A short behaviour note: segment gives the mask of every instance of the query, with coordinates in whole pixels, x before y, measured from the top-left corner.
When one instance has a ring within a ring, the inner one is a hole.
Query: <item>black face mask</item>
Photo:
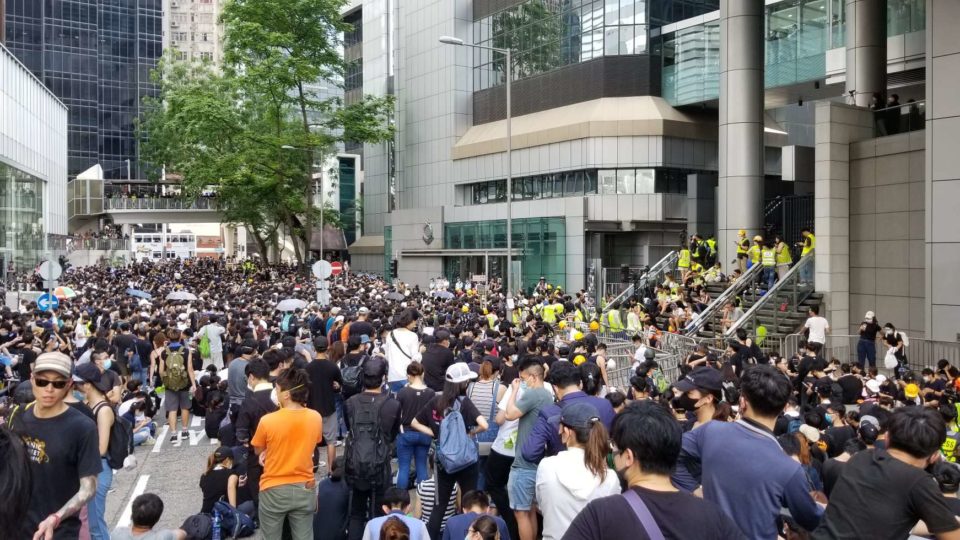
[[[626,476],[625,472],[626,474],[627,466],[622,469],[615,469],[615,472],[618,478],[622,492],[626,491],[629,487],[629,485]]]
[[[696,405],[699,400],[692,398],[686,394],[680,395],[682,396],[677,397],[672,400],[672,405],[675,410],[694,411],[697,409]]]

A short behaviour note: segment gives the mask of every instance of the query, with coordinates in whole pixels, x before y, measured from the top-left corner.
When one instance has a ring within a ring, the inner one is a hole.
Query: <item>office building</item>
[[[66,104],[69,110],[68,173],[71,178],[97,164],[102,166],[106,178],[142,178],[135,124],[143,106],[143,97],[157,94],[157,86],[151,82],[151,72],[162,53],[162,0],[82,1],[44,2],[33,0],[6,0],[5,5],[5,44],[11,52]]]
[[[172,51],[174,58],[185,61],[208,62],[218,66],[223,62],[223,25],[218,22],[224,0],[166,0],[167,6],[164,12],[163,49]]]
[[[0,45],[0,115],[0,260],[0,272],[5,278],[9,270],[21,271],[31,268],[43,257],[47,235],[65,235],[67,231],[66,187],[67,183],[67,107],[5,47]]]

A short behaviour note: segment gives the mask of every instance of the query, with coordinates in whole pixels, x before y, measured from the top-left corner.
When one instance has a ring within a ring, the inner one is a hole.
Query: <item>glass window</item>
[[[636,193],[635,178],[635,173],[633,169],[621,169],[617,171],[617,177],[616,194],[632,194]]]
[[[601,194],[617,194],[617,174],[615,170],[600,170],[598,173],[599,177],[600,189]]]
[[[636,193],[647,194],[655,193],[655,173],[654,169],[638,169],[636,172]]]

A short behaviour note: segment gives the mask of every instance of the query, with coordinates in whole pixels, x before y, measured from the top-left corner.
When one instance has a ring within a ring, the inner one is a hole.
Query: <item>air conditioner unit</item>
[[[176,21],[171,21],[171,27],[175,28],[179,27],[179,23]]]
[[[174,1],[171,2],[171,7],[176,8],[178,7],[178,2],[174,0]]]

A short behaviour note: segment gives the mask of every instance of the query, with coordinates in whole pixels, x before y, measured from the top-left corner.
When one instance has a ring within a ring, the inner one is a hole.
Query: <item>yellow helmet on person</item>
[[[761,242],[763,241],[763,237],[760,235],[755,235],[752,239],[756,242]]]
[[[578,331],[573,336],[575,341],[579,341],[583,339],[584,336],[583,333]]]
[[[463,313],[467,313],[471,310],[470,309],[469,305],[465,304],[464,304],[461,309],[461,310]]]
[[[599,323],[596,321],[591,321],[589,325],[589,329],[592,331],[598,331],[600,327]]]
[[[564,329],[566,328],[567,324],[565,320],[561,320],[558,324],[559,329],[563,330]]]
[[[745,229],[740,229],[738,232],[738,234],[742,236],[746,236],[747,232]]]

